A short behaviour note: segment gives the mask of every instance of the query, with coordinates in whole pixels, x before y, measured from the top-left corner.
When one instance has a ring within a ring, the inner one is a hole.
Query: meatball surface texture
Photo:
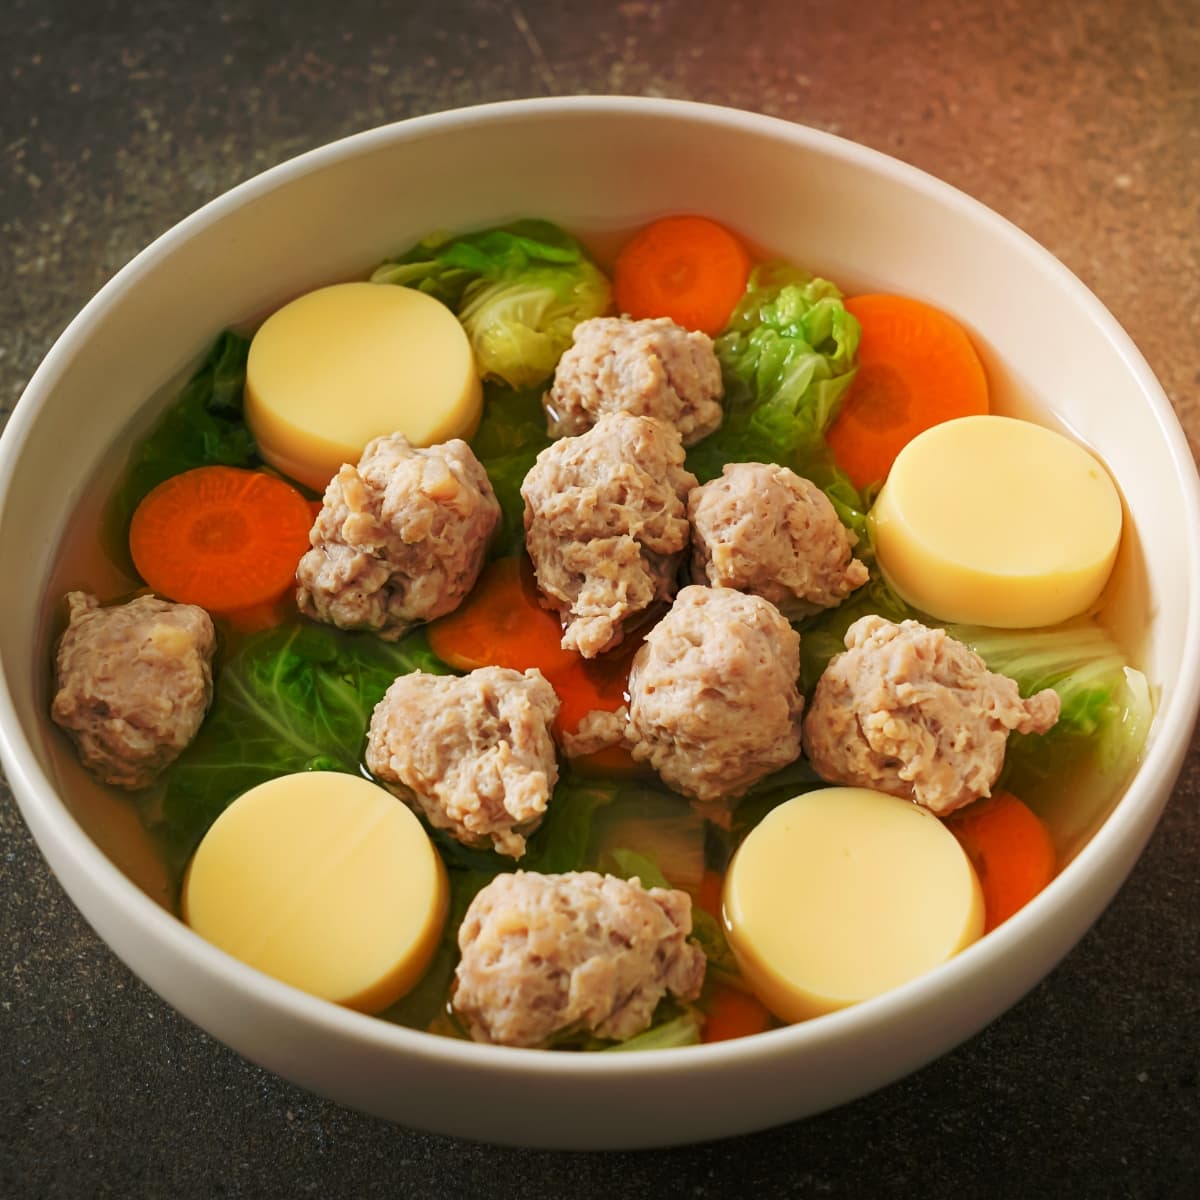
[[[478,893],[468,909],[457,936],[462,957],[456,971],[452,1005],[476,1041],[527,1047],[543,1046],[555,1034],[585,1030],[602,1038],[624,1040],[648,1028],[659,1000],[668,993],[685,1003],[698,997],[706,968],[703,951],[689,936],[692,925],[690,896],[676,889],[643,888],[637,879],[626,880],[589,871],[547,876],[520,871],[499,875]]]
[[[722,420],[723,381],[711,337],[703,333],[688,331],[668,318],[636,320],[626,317],[594,317],[575,327],[573,345],[561,356],[552,386],[543,399],[549,434],[553,437],[582,434],[604,414],[619,411],[658,419],[678,430],[684,446],[691,446],[718,428]]]
[[[624,635],[624,623],[659,601],[669,601],[675,592],[677,570],[689,540],[685,498],[697,479],[683,467],[684,451],[676,431],[654,419],[617,413],[601,417],[594,427],[577,437],[562,438],[540,453],[522,485],[526,542],[544,604],[558,611],[565,624],[562,645],[590,659],[620,643]]]
[[[772,602],[791,620],[837,605],[868,579],[868,568],[851,554],[857,537],[843,526],[827,496],[814,483],[779,465],[756,463],[726,464],[721,476],[691,491],[688,506],[692,535],[692,580],[754,593]]]
[[[321,510],[310,534],[311,549],[299,560],[297,600],[301,613],[341,628],[371,630],[386,640],[396,640],[416,624],[453,611],[472,588],[482,567],[489,540],[502,515],[487,474],[465,441],[455,439],[427,448],[413,448],[401,434],[393,434],[370,441],[356,467],[345,463],[326,489]]]
[[[382,782],[395,786],[405,801],[464,845],[492,847],[499,853],[518,859],[525,853],[525,837],[540,824],[557,780],[557,762],[550,728],[559,706],[557,694],[536,668],[521,673],[508,668],[483,667],[465,676],[439,676],[420,672],[399,676],[372,712],[365,757],[368,768]]]
[[[734,801],[762,778],[794,761],[800,752],[803,699],[798,690],[800,637],[776,608],[760,597],[730,589],[690,585],[680,591],[671,609],[646,637],[634,658],[629,678],[629,707],[614,713],[593,713],[584,719],[576,736],[565,738],[568,754],[581,755],[622,740],[637,761],[648,763],[668,786],[692,799],[698,812],[727,826]]]
[[[1009,732],[1044,733],[1057,722],[1060,706],[1058,694],[1049,688],[1023,700],[1013,679],[989,671],[981,657],[945,632],[909,619],[897,624],[872,614],[853,622],[845,636],[846,651],[833,657],[819,680],[804,723],[804,749],[815,770],[828,782],[869,787],[911,800],[940,817],[989,794],[1002,768]]]
[[[105,783],[132,790],[148,786],[182,752],[198,732],[212,698],[212,659],[215,647],[215,631],[209,614],[197,606],[170,602],[149,594],[120,605],[101,607],[96,597],[77,590],[66,595],[70,621],[58,644],[56,655],[56,691],[51,710],[52,719],[70,735],[85,767]]]

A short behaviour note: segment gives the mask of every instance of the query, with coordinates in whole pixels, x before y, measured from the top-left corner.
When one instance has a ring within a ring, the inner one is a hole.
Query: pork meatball
[[[398,433],[370,441],[356,467],[346,463],[329,484],[310,536],[311,548],[301,559],[297,571],[299,611],[340,628],[372,630],[385,640],[397,640],[414,625],[454,611],[473,586],[482,567],[488,542],[500,520],[500,508],[485,471],[465,441],[455,439],[427,448],[414,448]]]
[[[543,398],[549,434],[554,437],[581,435],[604,414],[620,411],[658,419],[678,430],[684,446],[692,445],[720,427],[723,415],[720,399],[723,394],[721,371],[710,336],[686,330],[668,318],[635,320],[625,317],[596,317],[575,326],[573,345],[561,356],[551,388]]]
[[[526,1047],[542,1046],[556,1033],[587,1031],[599,1037],[624,1040],[648,1028],[659,999],[668,993],[685,1003],[698,997],[705,972],[705,957],[697,943],[687,937],[691,930],[691,901],[686,892],[658,888],[644,889],[636,878],[628,881],[591,872],[547,876],[520,871],[499,876],[479,892],[467,910],[457,938],[462,957],[456,971],[452,1005],[476,1041]]]
[[[687,502],[692,538],[692,579],[756,594],[772,602],[791,620],[840,604],[851,591],[865,583],[869,574],[865,565],[851,555],[857,537],[843,526],[829,498],[814,483],[779,465],[756,463],[727,463],[721,476],[691,491]]]
[[[393,786],[413,808],[464,845],[493,847],[497,852],[517,859],[525,853],[525,837],[540,824],[557,780],[557,764],[550,726],[559,708],[559,698],[540,672],[485,666],[463,677],[439,676],[419,672],[398,677],[375,708],[367,735],[366,764],[378,780]]]
[[[148,786],[184,750],[198,732],[212,698],[212,663],[216,635],[209,615],[201,608],[145,595],[121,605],[101,607],[96,597],[77,590],[66,595],[70,621],[58,644],[56,656],[56,691],[51,710],[52,719],[71,736],[83,765],[105,783],[132,790]]]
[[[1015,681],[989,671],[981,657],[943,631],[909,619],[897,624],[872,614],[853,622],[845,636],[846,651],[833,657],[819,680],[804,725],[804,750],[815,770],[828,782],[869,787],[911,800],[941,817],[988,794],[1003,765],[1008,732],[1044,733],[1057,722],[1061,702],[1051,688],[1022,700]]]
[[[674,596],[678,566],[689,542],[685,498],[697,479],[683,467],[684,451],[676,431],[654,419],[619,412],[601,417],[591,429],[577,437],[562,438],[540,453],[522,485],[526,542],[544,604],[558,611],[564,622],[562,646],[590,659],[620,643],[625,621]]]
[[[565,739],[568,754],[583,754],[619,740],[627,744],[635,760],[651,765],[667,785],[692,799],[698,812],[726,826],[735,800],[762,778],[794,761],[800,753],[803,699],[798,690],[800,637],[774,606],[760,597],[733,590],[692,585],[681,590],[670,611],[648,634],[634,658],[629,679],[629,707],[614,714],[593,713],[581,723],[577,736]]]

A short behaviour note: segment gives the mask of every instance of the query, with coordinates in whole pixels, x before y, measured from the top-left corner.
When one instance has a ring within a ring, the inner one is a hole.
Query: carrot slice
[[[738,238],[724,227],[702,216],[680,215],[660,219],[635,234],[620,251],[614,267],[614,294],[618,310],[635,318],[669,317],[681,326],[714,336],[723,330],[744,291],[751,268],[750,256]]]
[[[557,672],[555,677],[562,680],[565,689],[559,716],[563,729],[574,731],[589,712],[598,711],[614,712],[627,702],[630,671],[634,657],[642,642],[645,628],[627,636],[620,645],[597,658],[585,659],[572,653],[575,661],[568,670]]]
[[[755,996],[738,988],[725,984],[720,984],[713,988],[710,1007],[705,1020],[702,1032],[702,1042],[710,1043],[757,1034],[769,1028],[772,1023],[771,1014]]]
[[[492,561],[484,570],[475,588],[458,610],[430,624],[427,637],[435,654],[449,665],[465,671],[489,665],[521,670],[538,668],[559,695],[560,707],[553,726],[556,736],[576,732],[582,719],[593,710],[615,711],[624,701],[630,661],[637,644],[634,639],[603,658],[588,661],[574,651],[561,648],[562,628],[557,616],[540,606],[531,564],[525,555]],[[613,747],[572,760],[577,766],[615,770],[635,769],[630,755],[621,747]]]
[[[466,671],[489,665],[522,670],[538,667],[548,679],[555,673],[571,669],[581,660],[579,655],[561,647],[562,627],[558,617],[538,603],[535,578],[527,556],[497,559],[487,565],[469,596],[454,612],[429,624],[428,639],[435,654],[450,666]]]
[[[995,928],[1029,901],[1049,883],[1055,873],[1056,855],[1052,840],[1046,826],[1023,802],[1010,793],[1001,791],[950,816],[946,822],[972,861],[981,884],[985,907],[985,933]]]
[[[838,415],[826,436],[834,458],[860,490],[885,478],[898,452],[920,432],[947,419],[988,412],[988,386],[983,366],[965,330],[949,315],[917,300],[900,296],[879,294],[846,299],[845,308],[861,322],[861,338],[858,354],[858,369]]]
[[[554,729],[559,738],[565,733],[575,733],[588,713],[595,711],[616,712],[626,701],[629,670],[637,642],[622,644],[619,648],[600,659],[582,660],[569,671],[556,674],[550,679],[562,702],[554,723]],[[613,745],[571,760],[573,765],[586,771],[602,770],[629,773],[640,769],[627,749],[621,745]]]
[[[773,1019],[770,1013],[754,995],[726,983],[716,983],[712,990],[709,1007],[702,1033],[702,1042],[709,1043],[746,1036],[764,1031],[771,1026]],[[724,875],[714,870],[706,868],[694,896],[694,904],[721,922]]]
[[[129,537],[131,556],[140,575],[154,591],[175,601],[196,604],[216,614],[246,609],[275,600],[292,584],[298,561],[308,548],[312,520],[308,501],[294,488],[275,476],[234,467],[211,466],[196,468],[171,477],[148,493],[133,514]]]

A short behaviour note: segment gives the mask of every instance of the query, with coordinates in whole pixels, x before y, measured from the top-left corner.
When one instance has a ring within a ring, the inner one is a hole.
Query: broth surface
[[[82,827],[110,859],[154,901],[178,915],[179,889],[185,862],[175,859],[155,828],[161,817],[161,786],[133,797],[94,782],[80,766],[66,736],[47,720],[47,738],[61,795]],[[66,526],[50,576],[43,627],[46,709],[53,691],[53,650],[64,624],[62,598],[68,590],[92,591],[105,604],[125,599],[142,589],[118,536],[105,526],[105,512],[123,469],[123,457],[111,452],[86,488],[86,497]],[[1062,866],[1073,858],[1110,813],[1127,781],[1106,776],[1092,756],[1021,795],[1049,827]],[[1118,563],[1094,613],[1087,616],[1107,631],[1134,665],[1143,661],[1147,625],[1147,585],[1145,563],[1127,510]],[[998,361],[981,339],[975,339],[990,380],[993,412],[1030,419],[1070,435],[1071,431],[1037,404],[1035,388]],[[133,446],[180,388],[176,378],[150,400],[112,448]],[[582,240],[606,270],[629,230],[584,236]],[[214,619],[220,636],[213,680],[219,679],[220,666],[242,641],[226,621]],[[421,1025],[445,1033],[455,1032],[444,1011]],[[675,796],[650,776],[638,781],[665,795]],[[403,1003],[387,1016],[408,1021]],[[566,781],[580,776],[567,765],[562,775]]]

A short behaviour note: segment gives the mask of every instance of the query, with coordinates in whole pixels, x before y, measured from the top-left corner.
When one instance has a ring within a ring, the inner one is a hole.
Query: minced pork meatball
[[[622,641],[625,620],[674,595],[678,567],[689,540],[685,498],[697,479],[683,467],[684,451],[676,431],[652,418],[615,413],[602,416],[594,427],[579,436],[560,439],[540,453],[522,485],[527,548],[544,604],[558,611],[564,622],[563,646],[591,659]]]
[[[582,755],[619,739],[628,745],[635,760],[650,763],[667,785],[694,800],[697,811],[718,823],[727,825],[733,802],[763,777],[794,761],[800,752],[803,699],[798,690],[800,637],[774,606],[760,597],[730,589],[692,585],[681,590],[669,612],[648,634],[634,658],[629,680],[629,707],[614,713],[593,713],[584,719],[576,736],[566,738],[567,752]]]
[[[415,624],[452,612],[476,583],[489,541],[500,520],[500,509],[488,477],[469,446],[458,438],[427,448],[414,448],[398,433],[370,441],[356,467],[346,463],[329,484],[310,537],[312,547],[301,559],[297,570],[299,611],[340,628],[372,630],[385,640],[397,640]]]
[[[1058,694],[1048,688],[1023,701],[1013,680],[989,671],[981,657],[943,631],[909,619],[897,624],[872,614],[858,619],[845,634],[846,651],[833,657],[818,683],[804,725],[804,749],[815,770],[828,782],[869,787],[911,800],[941,816],[989,794],[1003,764],[1009,731],[1044,733],[1057,722],[1060,705]]]
[[[692,580],[754,593],[773,603],[791,620],[837,605],[869,578],[866,566],[851,555],[857,536],[844,527],[828,497],[814,483],[779,465],[756,463],[727,463],[721,476],[695,489],[689,494],[688,511],[692,534]]]
[[[603,414],[619,411],[656,418],[677,429],[685,446],[691,446],[718,428],[724,415],[719,401],[723,394],[721,371],[710,336],[686,330],[668,318],[634,320],[627,317],[598,317],[581,322],[574,330],[574,343],[559,360],[552,387],[543,398],[550,436],[578,435],[592,426]]]
[[[557,780],[557,762],[550,728],[559,706],[557,694],[536,668],[521,673],[507,668],[483,667],[461,677],[413,673],[397,677],[374,710],[368,734],[366,766],[382,782],[399,786],[402,795],[433,824],[466,845],[493,847],[497,852],[517,859],[525,853],[525,837],[540,824]]]
[[[212,697],[211,663],[215,647],[214,626],[205,609],[145,595],[121,605],[101,608],[96,597],[79,591],[68,593],[69,624],[58,645],[56,659],[57,691],[51,709],[53,719],[72,737],[84,765],[107,784],[133,790],[147,786],[191,743],[203,720]]]
[[[543,875],[519,871],[498,876],[478,893],[468,909],[457,935],[461,956],[451,1003],[475,1041],[525,1047],[543,1046],[555,1033],[586,1031],[602,1038],[624,1040],[648,1028],[658,1002],[667,992],[684,1003],[698,997],[705,972],[705,956],[696,942],[688,938],[692,926],[690,897],[684,891],[642,887],[636,878],[628,881],[591,872]]]

